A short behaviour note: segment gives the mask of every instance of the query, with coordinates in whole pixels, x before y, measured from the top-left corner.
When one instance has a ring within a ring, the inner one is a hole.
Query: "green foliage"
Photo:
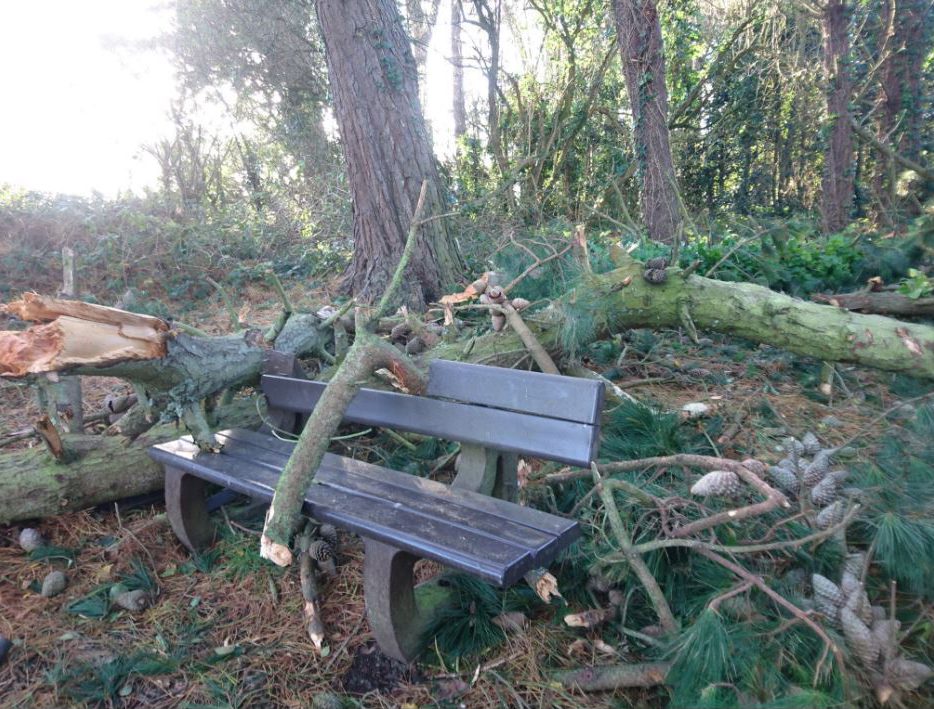
[[[923,273],[913,268],[908,270],[907,276],[899,285],[898,292],[910,298],[916,299],[927,296],[934,292],[934,283]]]
[[[680,428],[680,422],[677,414],[654,409],[642,403],[633,401],[625,401],[613,410],[603,428],[600,451],[602,459],[613,461],[667,455],[683,452],[685,444]]]
[[[694,701],[708,685],[729,682],[738,676],[736,662],[742,659],[736,656],[728,631],[718,613],[706,609],[697,618],[680,636],[674,648],[672,666],[666,681],[673,688],[675,706],[693,705]]]
[[[162,674],[174,671],[177,666],[175,662],[167,658],[143,651],[118,655],[102,662],[77,661],[62,660],[51,670],[46,673],[45,680],[72,701],[111,705],[120,701],[132,691],[132,679],[134,675],[147,676]]]
[[[426,635],[434,638],[434,642],[446,661],[477,655],[505,639],[505,632],[493,620],[503,612],[528,608],[533,594],[531,589],[518,587],[504,593],[472,576],[457,573],[445,575],[443,581],[453,592],[452,601],[433,619],[433,623],[426,631]]]
[[[874,559],[884,570],[887,576],[898,581],[900,588],[934,599],[934,478],[934,407],[930,404],[918,409],[913,419],[902,429],[893,428],[876,455],[874,463],[859,469],[856,484],[866,492],[864,503],[867,507],[862,530],[866,541],[874,546]]]

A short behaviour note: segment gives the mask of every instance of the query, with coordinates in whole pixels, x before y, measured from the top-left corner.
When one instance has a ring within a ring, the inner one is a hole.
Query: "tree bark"
[[[65,435],[64,441],[76,458],[66,465],[55,462],[42,446],[0,454],[0,524],[45,517],[83,509],[122,498],[149,493],[161,489],[164,482],[163,468],[148,456],[146,450],[148,446],[176,438],[181,434],[176,424],[166,424],[153,428],[129,446],[124,438],[96,435]],[[222,427],[249,427],[260,423],[254,399],[242,399],[222,410],[219,420]]]
[[[934,316],[934,297],[925,297],[913,298],[894,292],[873,292],[866,291],[850,293],[814,296],[815,301],[829,304],[849,310],[893,316],[912,317],[926,317]]]
[[[852,97],[852,83],[850,75],[850,52],[848,32],[850,10],[845,0],[827,0],[822,16],[824,73],[827,84],[826,103],[830,129],[824,154],[821,203],[822,229],[826,234],[842,230],[849,223],[854,197],[853,162],[853,140],[849,117],[849,103]]]
[[[261,556],[280,566],[291,565],[292,555],[289,546],[301,513],[305,492],[310,485],[333,436],[341,423],[344,413],[356,394],[366,381],[378,368],[387,367],[402,381],[414,387],[414,394],[424,387],[424,378],[395,347],[358,325],[355,341],[342,363],[333,376],[308,420],[280,477],[268,513],[261,539]]]
[[[930,3],[923,0],[883,0],[880,15],[884,21],[891,17],[891,28],[887,27],[881,43],[883,52],[878,95],[876,104],[877,126],[877,140],[911,161],[920,162],[923,131],[923,64],[934,39],[931,25],[934,20],[934,12]],[[885,154],[885,160],[880,160],[876,168],[875,183],[878,198],[884,207],[891,208],[895,191],[893,157]]]
[[[582,668],[558,672],[553,675],[554,679],[566,688],[587,691],[607,691],[616,689],[638,687],[646,688],[664,684],[671,666],[670,663],[644,663],[642,664],[617,664]]]
[[[664,50],[658,14],[654,0],[615,0],[614,5],[622,63],[633,119],[634,144],[641,183],[641,208],[649,238],[667,244],[673,243],[678,235],[682,221],[670,143],[668,124],[668,98],[665,80],[665,65]]]
[[[456,143],[467,131],[467,125],[464,83],[463,50],[461,33],[463,16],[462,0],[451,0],[451,59],[453,74],[453,102],[454,136]]]
[[[336,116],[342,141],[353,200],[354,257],[345,281],[355,295],[368,302],[384,293],[402,249],[423,179],[429,181],[428,216],[444,211],[440,180],[419,101],[416,65],[394,1],[390,0],[316,0],[316,11],[324,40]],[[443,219],[436,219],[424,225],[408,272],[403,301],[419,310],[438,297],[462,275],[462,259]]]
[[[561,355],[561,331],[580,317],[602,324],[593,335],[600,338],[625,328],[664,328],[684,326],[687,321],[698,330],[709,330],[733,335],[825,361],[845,362],[934,380],[934,326],[904,322],[878,315],[862,314],[796,299],[754,284],[725,282],[693,275],[681,279],[678,269],[670,268],[665,284],[651,285],[643,279],[643,265],[624,254],[617,254],[618,269],[595,275],[582,287],[589,292],[585,298],[573,290],[527,322],[541,344],[555,356]],[[512,331],[476,338],[469,352],[469,360],[509,366],[515,362],[515,351],[524,351],[524,345]],[[424,358],[463,359],[463,343],[441,343],[424,354]]]

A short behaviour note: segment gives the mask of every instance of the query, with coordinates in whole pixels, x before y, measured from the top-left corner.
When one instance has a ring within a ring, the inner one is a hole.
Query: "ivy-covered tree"
[[[658,10],[654,0],[615,0],[614,5],[623,72],[626,80],[632,115],[634,142],[641,184],[640,199],[644,224],[650,238],[665,243],[672,243],[678,236],[682,220],[679,204],[678,189],[671,152],[668,122],[668,94],[666,86],[665,57]]]
[[[365,300],[377,298],[385,291],[404,247],[423,180],[429,184],[425,215],[437,216],[444,210],[443,191],[419,99],[416,64],[395,3],[390,0],[316,0],[316,11],[325,45],[331,90],[353,201],[354,256],[346,281],[354,294]],[[424,223],[406,276],[404,298],[411,306],[421,308],[441,295],[462,273],[462,262],[455,243],[443,219],[433,219]]]

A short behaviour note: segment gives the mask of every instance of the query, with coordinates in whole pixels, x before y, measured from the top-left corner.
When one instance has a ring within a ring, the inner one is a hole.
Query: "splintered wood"
[[[76,366],[101,366],[129,360],[145,360],[163,357],[166,353],[166,337],[170,327],[165,321],[153,317],[86,303],[45,297],[35,294],[25,294],[22,299],[3,306],[2,310],[21,319],[41,323],[25,331],[0,331],[0,376],[13,377],[64,370]]]

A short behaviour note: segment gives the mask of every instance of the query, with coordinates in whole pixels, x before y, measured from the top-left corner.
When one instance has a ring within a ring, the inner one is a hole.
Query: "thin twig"
[[[606,513],[615,537],[631,567],[641,582],[658,617],[661,625],[666,634],[672,634],[677,631],[678,624],[664,595],[657,581],[640,555],[632,551],[633,547],[630,535],[623,522],[613,496],[612,490],[603,485],[600,472],[596,464],[591,464],[593,479],[603,502]]]
[[[376,309],[370,318],[370,322],[377,322],[379,318],[387,312],[401,285],[403,274],[411,258],[415,245],[420,224],[421,215],[425,202],[428,189],[428,180],[423,180],[415,209],[411,221],[404,249],[394,274]]]

